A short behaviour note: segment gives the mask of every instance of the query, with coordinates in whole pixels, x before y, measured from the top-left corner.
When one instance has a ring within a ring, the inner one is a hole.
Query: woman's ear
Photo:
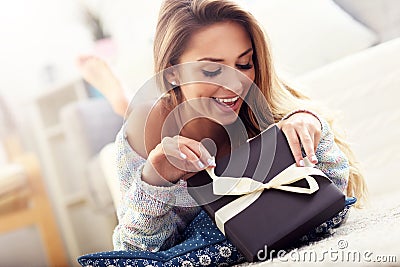
[[[179,77],[178,73],[174,66],[173,66],[170,64],[169,63],[166,70],[165,68],[164,75],[165,79],[173,86],[174,86],[178,85]]]

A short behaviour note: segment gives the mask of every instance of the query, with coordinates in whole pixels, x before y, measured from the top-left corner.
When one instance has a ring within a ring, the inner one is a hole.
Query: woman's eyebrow
[[[254,50],[253,49],[252,47],[248,49],[241,54],[240,54],[238,58],[240,58],[244,56],[250,52]]]
[[[205,58],[198,59],[197,61],[207,61],[218,62],[222,62],[225,60],[221,59],[218,59],[209,57],[205,57]]]
[[[213,58],[209,57],[205,57],[197,60],[198,61],[207,61],[218,62],[222,62],[225,60],[223,59]],[[246,55],[250,52],[253,51],[253,48],[250,48],[248,49],[239,55],[238,58],[240,58]]]

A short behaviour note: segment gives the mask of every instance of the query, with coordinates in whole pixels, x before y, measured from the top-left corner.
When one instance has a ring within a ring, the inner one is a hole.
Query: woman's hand
[[[301,144],[303,147],[307,157],[311,162],[311,163],[316,164],[318,161],[315,155],[315,152],[319,143],[321,134],[321,124],[319,120],[313,115],[305,112],[300,112],[292,115],[288,118],[277,123],[277,125],[284,133],[288,141],[290,147],[295,159],[297,166],[304,166],[303,156],[301,150]]]
[[[166,137],[150,152],[143,170],[142,173],[142,179],[149,184],[160,186],[166,185],[170,182],[174,183],[181,179],[187,179],[195,173],[204,169],[209,166],[215,166],[215,163],[206,148],[199,142],[192,139],[177,135],[174,137]]]

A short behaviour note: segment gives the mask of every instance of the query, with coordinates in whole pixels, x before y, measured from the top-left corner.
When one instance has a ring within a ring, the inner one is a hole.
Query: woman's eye
[[[214,71],[212,71],[202,70],[203,74],[207,77],[212,77],[216,76],[220,74],[222,69],[220,68]]]
[[[248,63],[246,64],[242,65],[244,64],[236,64],[236,66],[240,69],[242,69],[247,70],[252,68],[253,66],[252,64]]]

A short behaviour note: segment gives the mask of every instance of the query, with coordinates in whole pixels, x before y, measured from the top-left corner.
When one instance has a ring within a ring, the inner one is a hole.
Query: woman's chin
[[[208,100],[202,99],[198,101],[191,101],[186,103],[190,105],[185,107],[185,111],[186,115],[186,119],[205,118],[215,122],[221,125],[229,125],[235,123],[237,120],[239,111],[244,100],[240,99],[235,103],[231,105],[227,105],[220,103],[211,98],[207,99]]]
[[[232,124],[236,122],[238,118],[238,114],[242,103],[242,100],[238,100],[234,105],[230,106],[224,105],[219,103],[215,103],[217,101],[213,101],[214,103],[212,103],[209,110],[210,114],[210,117],[214,119],[217,122],[222,125],[228,125]]]

